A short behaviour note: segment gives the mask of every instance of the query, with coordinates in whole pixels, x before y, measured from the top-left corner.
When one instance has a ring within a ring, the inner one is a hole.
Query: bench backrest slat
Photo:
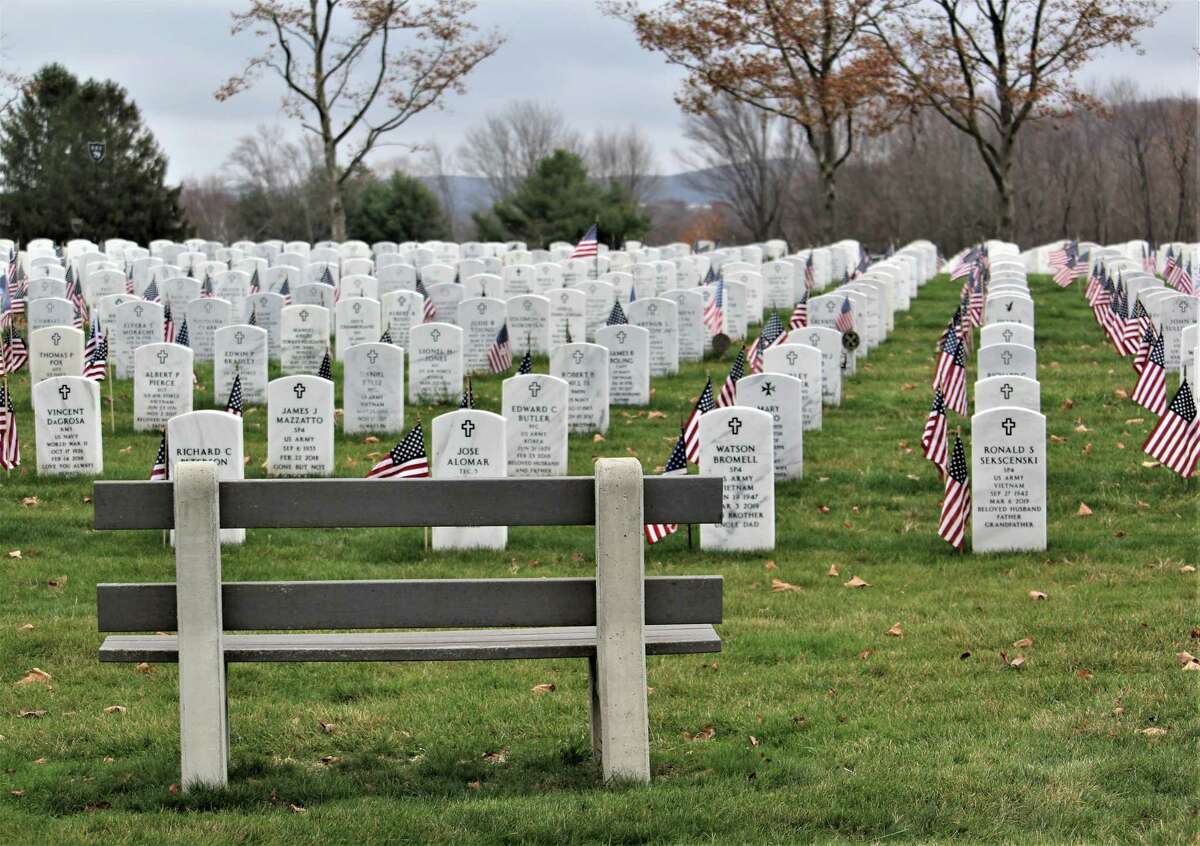
[[[557,626],[596,625],[595,579],[586,578],[527,579],[257,582],[224,582],[221,589],[224,630],[287,630]],[[98,629],[103,632],[173,631],[176,627],[176,592],[174,583],[102,584],[97,586]],[[645,582],[645,622],[651,625],[720,623],[722,618],[722,579],[718,576],[646,577]]]
[[[222,528],[299,528],[530,525],[593,525],[595,520],[594,480],[590,477],[560,477],[556,478],[386,481],[357,479],[252,480],[220,482],[219,503]],[[103,530],[173,528],[173,485],[146,481],[105,482],[94,483],[95,528]],[[722,518],[721,477],[645,477],[644,482],[644,515],[647,523],[719,523]]]

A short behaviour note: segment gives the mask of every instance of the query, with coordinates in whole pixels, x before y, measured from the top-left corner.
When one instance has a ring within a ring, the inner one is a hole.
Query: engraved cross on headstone
[[[59,395],[64,402],[67,401],[70,396],[72,388],[64,383],[58,390]]]
[[[732,434],[737,435],[743,424],[738,417],[734,417],[729,420],[727,424]]]
[[[302,399],[306,391],[305,385],[301,383],[296,383],[293,388],[294,393],[297,399]]]
[[[378,358],[378,352],[373,349],[367,353],[366,357],[371,365],[375,364]]]
[[[622,345],[626,344],[627,333],[623,330],[621,330],[616,333],[616,337],[618,341]]]
[[[1013,359],[1013,354],[1010,352],[1012,351],[1004,350],[1001,355],[1002,362],[1007,366],[1011,364]]]
[[[55,332],[51,337],[52,344],[56,347],[60,345],[62,338],[61,333]]]
[[[431,339],[436,343],[441,338],[441,333],[439,329],[434,329],[430,334]]]
[[[1006,329],[1002,334],[1005,343],[1011,343],[1014,335],[1011,329]]]
[[[584,354],[581,350],[577,350],[572,354],[572,358],[576,365],[581,365],[584,359]]]
[[[140,319],[143,315],[144,311],[144,307],[140,305],[136,305],[134,311],[136,317]]]
[[[302,322],[306,322],[310,315],[310,313],[305,309],[298,313],[298,315]]]
[[[165,365],[168,358],[168,353],[164,350],[160,350],[157,355],[157,359],[161,365]]]
[[[775,387],[772,383],[768,382],[764,382],[761,386],[761,392],[768,396],[773,395]]]
[[[1007,436],[1011,436],[1016,426],[1016,422],[1010,417],[1007,417],[1001,424],[1004,429]]]
[[[1011,396],[1014,390],[1011,384],[1006,382],[1002,387],[1000,392],[1001,392],[1005,400],[1008,400]]]
[[[786,354],[786,358],[790,366],[794,366],[798,360],[798,354],[794,351],[790,351]]]
[[[242,345],[245,339],[245,335],[243,331],[239,330],[234,334],[235,341],[239,346]]]
[[[529,386],[530,395],[536,398],[540,392],[542,388],[540,382],[532,382]]]
[[[472,421],[468,419],[462,423],[461,428],[466,438],[471,438],[475,425]]]

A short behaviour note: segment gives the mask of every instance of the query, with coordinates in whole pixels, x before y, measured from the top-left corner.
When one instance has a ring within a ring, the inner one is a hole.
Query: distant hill
[[[689,184],[689,179],[697,174],[695,172],[658,176],[654,177],[654,186],[650,198],[655,202],[679,202],[687,204],[707,204],[717,199],[712,193],[697,189]],[[480,176],[452,175],[447,178],[456,211],[462,216],[491,206],[491,197],[486,180]],[[422,177],[422,181],[435,192],[439,190],[438,177]]]

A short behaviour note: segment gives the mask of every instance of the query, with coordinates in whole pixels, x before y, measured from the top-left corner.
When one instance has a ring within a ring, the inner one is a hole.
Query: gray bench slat
[[[228,528],[300,528],[457,526],[594,525],[594,480],[587,476],[532,479],[420,480],[309,479],[228,481],[219,483],[221,526]],[[173,485],[155,481],[103,481],[94,483],[95,528],[99,530],[173,528]],[[644,511],[646,523],[719,523],[723,516],[720,477],[646,477],[644,481]]]
[[[492,660],[589,657],[596,655],[596,638],[594,626],[552,628],[464,631],[333,634],[227,635],[224,639],[224,658],[231,662],[304,662]],[[689,625],[685,626],[648,626],[645,631],[646,654],[653,655],[720,652],[721,640],[711,625]],[[101,662],[177,662],[179,656],[176,636],[107,636],[100,649]]]
[[[488,627],[595,625],[596,605],[594,578],[505,579],[258,582],[225,582],[222,587],[223,624],[226,630],[279,630]],[[176,630],[176,593],[174,583],[97,584],[98,631],[107,632],[148,632]],[[719,576],[674,576],[645,578],[646,623],[656,625],[721,622],[723,579]]]

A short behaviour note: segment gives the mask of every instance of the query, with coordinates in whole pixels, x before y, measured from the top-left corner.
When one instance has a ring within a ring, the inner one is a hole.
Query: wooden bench
[[[643,523],[720,522],[721,479],[697,477],[643,477],[637,459],[598,460],[594,478],[452,480],[257,480],[218,482],[215,464],[189,461],[176,466],[173,482],[96,482],[93,496],[97,530],[175,528],[176,584],[98,584],[98,627],[101,632],[178,632],[174,635],[115,635],[105,638],[99,652],[101,662],[179,662],[182,786],[225,786],[228,777],[227,662],[493,660],[539,658],[587,658],[589,670],[592,744],[605,779],[649,780],[645,655],[720,652],[720,640],[712,625],[722,620],[722,579],[718,576],[644,578]],[[219,528],[289,528],[595,524],[597,578],[255,582],[222,582]],[[439,631],[378,632],[365,629],[435,629]],[[293,633],[224,634],[228,631],[287,632]]]

